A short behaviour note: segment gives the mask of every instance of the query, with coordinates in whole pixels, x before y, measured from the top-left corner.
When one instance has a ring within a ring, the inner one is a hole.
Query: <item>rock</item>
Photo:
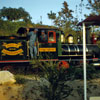
[[[15,78],[14,80],[14,75],[8,71],[0,71],[0,84],[12,84],[16,82]]]
[[[64,83],[69,85],[67,86],[73,87],[71,88],[73,89],[71,93],[68,97],[67,96],[65,100],[75,100],[73,99],[80,100],[84,100],[84,81],[82,80],[75,80],[71,81],[68,81]],[[91,80],[87,80],[87,100],[91,100],[88,98],[92,97],[96,97],[100,96],[100,79],[93,79]],[[62,98],[61,100],[63,100]]]
[[[50,83],[44,78],[40,78],[40,80],[34,80],[27,83],[26,84],[23,90],[23,95],[22,96],[23,100],[27,100],[25,99],[30,100],[47,100],[47,98],[45,96],[45,87],[46,89],[50,87]]]

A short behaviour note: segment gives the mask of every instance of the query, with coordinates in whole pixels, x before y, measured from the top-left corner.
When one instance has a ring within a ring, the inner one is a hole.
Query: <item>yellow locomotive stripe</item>
[[[39,48],[39,52],[56,52],[56,48]]]
[[[4,48],[1,52],[4,54],[9,55],[13,55],[11,56],[16,55],[17,55],[21,53],[23,53],[23,51],[24,50],[20,49],[16,51],[9,51],[5,49]]]

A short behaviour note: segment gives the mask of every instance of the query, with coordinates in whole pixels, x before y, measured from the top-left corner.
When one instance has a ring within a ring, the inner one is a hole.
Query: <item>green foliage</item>
[[[24,22],[13,22],[0,20],[0,36],[5,36],[14,35],[18,35],[16,34],[18,29],[20,28],[18,27],[26,27],[28,25]]]
[[[66,1],[64,1],[63,5],[63,9],[62,7],[61,9],[57,14],[51,11],[50,12],[49,14],[48,12],[48,18],[52,20],[54,24],[60,28],[62,31],[63,29],[63,31],[65,34],[65,39],[69,33],[70,34],[74,35],[75,41],[76,44],[77,37],[76,30],[77,32],[77,27],[76,26],[78,21],[76,21],[78,20],[74,18],[72,14],[73,12],[71,9],[70,10]]]
[[[64,83],[70,79],[70,75],[68,74],[67,69],[64,68],[58,69],[58,63],[56,62],[51,62],[53,61],[49,62],[43,62],[42,70],[43,70],[45,78],[49,79],[48,80],[51,84],[50,88],[51,87],[49,90],[46,89],[47,94],[46,95],[48,99],[49,100],[62,100],[66,98],[71,93],[72,89],[72,88],[68,86],[69,85]]]
[[[42,64],[42,62],[36,59],[30,61],[32,62],[29,64],[31,64],[33,69],[37,68],[41,68]]]
[[[97,42],[99,49],[100,47],[100,40],[98,40]]]
[[[51,21],[55,20],[56,18],[56,13],[53,13],[51,10],[50,13],[47,14],[49,19],[51,19]]]
[[[8,21],[13,21],[22,19],[26,22],[31,21],[31,18],[28,12],[27,12],[21,7],[17,9],[18,8],[14,8],[8,7],[10,8],[3,7],[0,11],[0,18],[10,20]]]
[[[34,60],[31,62],[33,69],[38,68],[40,68],[42,72],[41,77],[43,77],[47,79],[50,83],[50,85],[51,83],[50,88],[44,87],[44,90],[46,95],[45,95],[48,100],[62,100],[68,96],[69,96],[70,92],[71,94],[72,89],[69,85],[68,87],[68,84],[65,84],[66,81],[71,80],[72,76],[69,76],[72,74],[68,74],[69,72],[68,70],[64,68],[58,69],[58,62],[49,61],[45,62],[47,61],[42,61]]]
[[[69,68],[73,71],[70,73],[72,73],[74,77],[74,79],[82,79],[83,81],[83,64],[78,67],[76,66],[75,68],[75,66],[71,68]],[[88,81],[90,79],[92,79],[96,77],[96,70],[94,66],[87,64],[87,77]]]
[[[68,81],[72,81],[78,79],[83,80],[83,66],[82,64],[78,66],[71,66],[70,64],[70,68],[66,69],[67,68],[60,68],[59,70],[58,66],[58,62],[50,61],[46,61],[48,62],[44,61],[44,63],[42,60],[41,62],[37,60],[34,60],[32,63],[34,67],[34,68],[39,67],[40,67],[41,71],[42,69],[43,74],[41,74],[42,76],[40,77],[43,77],[47,79],[50,83],[50,88],[44,87],[45,95],[47,99],[48,97],[48,100],[65,100],[71,93],[73,89],[73,88],[68,85]],[[97,77],[96,72],[97,72],[95,68],[91,65],[87,64],[87,79],[89,80]]]
[[[27,81],[28,80],[23,77],[19,75],[17,75],[15,76],[16,84],[25,84]]]
[[[91,10],[91,14],[89,15],[100,15],[100,1],[98,0],[88,0],[87,9]]]
[[[60,9],[62,10],[58,12],[58,14],[55,13],[51,11],[52,12],[48,13],[48,15],[49,19],[50,19],[54,20],[54,24],[58,26],[59,27],[63,28],[67,22],[68,23],[71,22],[73,17],[72,14],[73,11],[68,8],[68,5],[66,1],[64,1],[63,6],[64,7]],[[58,15],[58,16],[57,17],[57,15]],[[70,25],[71,25],[71,24],[70,23]],[[70,27],[70,26],[69,25],[69,27]]]
[[[35,28],[56,28],[53,26],[43,25],[37,24],[33,24],[29,22],[25,23],[27,22],[21,21],[16,22],[6,21],[0,20],[0,36],[6,36],[13,35],[17,35],[17,32],[20,27],[28,27],[32,28],[30,27]]]
[[[31,27],[29,26],[33,27],[33,24],[31,22],[31,18],[28,12],[27,12],[22,8],[21,7],[17,9],[18,8],[10,8],[2,7],[4,8],[0,9],[0,36],[5,36],[14,35],[18,35],[16,34],[18,29],[21,27]],[[23,21],[20,21],[21,18]]]
[[[48,18],[51,19],[55,19],[56,17],[56,13],[53,13],[51,10],[49,14],[48,12]]]

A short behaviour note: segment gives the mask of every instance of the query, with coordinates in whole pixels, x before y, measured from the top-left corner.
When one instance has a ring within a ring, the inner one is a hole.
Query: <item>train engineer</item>
[[[37,56],[37,48],[36,43],[37,45],[36,41],[37,43],[37,35],[38,29],[34,29],[34,31],[32,31],[28,32],[29,39],[29,43],[30,53],[31,59],[35,58],[36,60]],[[34,50],[34,54],[33,52]]]

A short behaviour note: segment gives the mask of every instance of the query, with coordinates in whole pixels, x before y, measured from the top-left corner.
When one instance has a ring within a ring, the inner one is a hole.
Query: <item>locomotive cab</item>
[[[51,59],[52,60],[56,60],[58,57],[58,45],[59,35],[60,37],[59,33],[60,31],[56,29],[41,29],[38,31],[38,58],[44,60]],[[41,34],[42,30],[44,30],[46,36],[46,40],[45,41],[41,40]]]
[[[38,29],[37,36],[37,43],[38,41],[37,46],[37,51],[38,51],[37,55],[38,59],[47,60],[48,59],[49,61],[49,59],[53,60],[57,60],[58,58],[58,54],[62,52],[60,51],[61,45],[61,41],[63,44],[64,40],[64,33],[60,30],[56,28],[37,28]],[[19,29],[19,32],[23,34],[24,33],[26,32],[25,29],[26,28],[21,29],[23,28]],[[35,28],[29,28],[29,31],[33,31]],[[29,44],[28,46],[28,50],[30,53],[29,48]],[[27,56],[30,58],[30,55]],[[28,40],[27,42],[29,42]],[[29,52],[28,54],[30,54]],[[22,31],[23,29],[23,32]]]

